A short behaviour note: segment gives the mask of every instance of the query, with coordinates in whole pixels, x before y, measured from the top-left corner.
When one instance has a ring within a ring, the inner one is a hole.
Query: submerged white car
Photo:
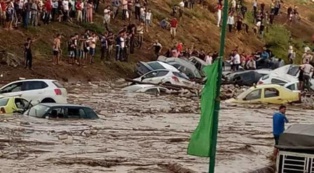
[[[285,66],[278,68],[272,71],[267,75],[263,76],[259,81],[258,84],[277,84],[291,82],[298,81],[299,67],[299,65],[285,65]]]
[[[160,69],[162,70],[155,70],[147,73],[138,78],[133,79],[136,81],[147,83],[158,84],[170,84],[182,86],[192,87],[195,83],[195,82],[190,81],[188,77],[184,74],[179,72],[174,71],[165,69]]]
[[[0,88],[0,96],[11,97],[18,96],[32,102],[33,105],[39,103],[67,103],[67,91],[59,82],[55,80],[43,79],[29,79],[27,80],[20,80],[12,82]]]
[[[286,87],[292,90],[297,90],[298,87],[297,86],[299,81],[298,77],[299,73],[299,65],[287,65],[285,66],[284,66],[274,70],[268,75],[263,76],[259,81],[258,84],[278,84]],[[310,86],[314,91],[314,80],[312,79],[310,79]]]
[[[122,90],[127,92],[130,93],[136,92],[137,93],[144,93],[157,92],[161,93],[159,92],[167,92],[168,90],[167,88],[155,85],[149,84],[137,84],[135,85],[131,85],[124,88]]]

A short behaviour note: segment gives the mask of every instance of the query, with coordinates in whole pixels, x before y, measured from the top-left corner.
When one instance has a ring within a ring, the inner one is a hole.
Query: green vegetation
[[[104,33],[102,32],[106,29],[101,25],[97,24],[84,23],[80,24],[85,28],[95,32],[98,33]]]
[[[282,25],[276,24],[274,25],[273,25],[268,28],[268,32],[265,33],[265,37],[264,37],[266,44],[271,47],[270,48],[273,52],[276,57],[285,60],[287,63],[288,59],[287,55],[288,53],[289,45],[292,45],[296,53],[296,62],[298,63],[300,60],[302,49],[303,44],[301,41],[297,40],[290,40],[290,36],[291,34],[289,30]]]

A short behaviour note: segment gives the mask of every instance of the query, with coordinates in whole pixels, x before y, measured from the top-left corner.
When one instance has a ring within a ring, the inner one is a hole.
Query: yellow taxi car
[[[19,112],[22,113],[27,109],[31,107],[31,103],[24,99],[19,97],[0,97],[0,114],[10,114],[15,112]]]
[[[279,104],[283,104],[297,102],[301,102],[301,95],[300,91],[293,91],[282,86],[274,84],[267,84],[263,85],[260,85],[254,86],[248,89],[239,95],[234,99],[234,98],[225,101],[228,103],[264,103]]]

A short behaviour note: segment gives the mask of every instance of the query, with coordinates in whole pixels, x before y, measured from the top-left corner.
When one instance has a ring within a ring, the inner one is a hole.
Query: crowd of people
[[[52,22],[74,22],[79,23],[86,22],[93,23],[95,11],[103,15],[103,25],[105,29],[103,33],[98,33],[88,30],[83,33],[76,33],[70,36],[56,35],[52,44],[53,54],[53,64],[59,64],[60,59],[64,54],[61,48],[67,45],[67,59],[70,64],[84,65],[93,63],[96,53],[96,49],[100,54],[101,62],[113,59],[117,61],[128,61],[129,54],[134,54],[136,49],[143,49],[144,33],[148,33],[152,25],[153,13],[150,8],[147,0],[111,0],[110,4],[105,3],[106,7],[102,10],[99,9],[99,0],[14,0],[8,1],[0,0],[1,9],[0,14],[0,21],[4,28],[9,30],[21,24],[25,29],[29,26],[39,26],[42,24],[48,24]],[[177,32],[177,28],[182,17],[184,8],[193,9],[196,3],[205,5],[205,1],[183,0],[179,4],[174,6],[170,14],[170,19],[165,18],[159,22],[159,26],[163,29],[169,30],[173,42],[177,42],[172,46],[166,45],[169,49],[165,49],[158,40],[152,43],[153,52],[155,58],[162,54],[168,57],[183,57],[196,56],[204,60],[207,64],[211,64],[218,56],[217,51],[208,51],[201,49],[197,49],[194,45],[189,46],[179,41],[175,41]],[[269,65],[270,58],[273,57],[269,49],[254,52],[249,54],[242,52],[237,47],[230,55],[230,61],[234,70],[237,70],[241,66],[246,69],[256,69],[259,64],[264,64]],[[273,0],[269,7],[270,11],[266,10],[266,5],[263,3],[258,4],[257,0],[253,4],[252,13],[256,24],[253,28],[253,32],[262,36],[266,25],[273,23],[274,17],[280,14],[281,2],[278,0]],[[238,32],[244,31],[245,33],[249,33],[249,24],[244,22],[248,9],[244,4],[243,0],[231,0],[228,15],[228,19],[227,23],[229,32],[233,32],[234,28]],[[32,39],[29,38],[24,47],[24,51],[26,62],[26,66],[30,68],[32,60],[32,56],[31,49]],[[116,20],[120,16],[120,20],[124,20],[129,25],[124,25],[118,32],[114,32],[111,28],[112,20]],[[216,7],[217,13],[217,26],[221,27],[221,20],[223,4],[221,0],[219,0]],[[289,20],[293,21],[298,15],[296,6],[287,10]],[[282,66],[285,63],[281,60],[278,66]]]
[[[149,29],[152,25],[152,19],[153,15],[151,9],[149,9],[147,1],[135,0],[111,0],[111,4],[106,6],[103,10],[103,25],[105,29],[103,33],[98,33],[88,30],[84,34],[75,33],[69,37],[61,34],[56,34],[52,45],[53,59],[53,64],[59,64],[63,53],[62,48],[66,43],[67,49],[68,64],[84,65],[93,63],[97,48],[99,47],[100,57],[101,61],[114,59],[117,61],[128,61],[129,54],[134,54],[136,48],[142,49],[144,37],[144,33],[148,33]],[[74,22],[78,23],[85,22],[93,23],[93,14],[98,10],[99,0],[91,0],[85,1],[79,0],[75,1],[71,0],[33,0],[28,1],[20,0],[6,2],[2,0],[0,0],[1,8],[3,12],[0,19],[6,22],[2,24],[7,31],[16,28],[20,22],[24,28],[40,26],[42,24],[48,24],[52,22]],[[32,68],[32,54],[31,47],[33,40],[29,37],[24,45],[25,67]],[[169,29],[171,37],[175,39],[179,20],[176,18],[176,14],[171,14],[174,16],[169,20],[164,20],[167,24],[167,29]],[[116,20],[118,16],[121,16],[121,20],[125,20],[129,25],[124,25],[116,34],[111,28],[111,20]],[[153,45],[156,58],[160,55],[162,46],[157,40]],[[12,14],[11,18],[8,14]]]

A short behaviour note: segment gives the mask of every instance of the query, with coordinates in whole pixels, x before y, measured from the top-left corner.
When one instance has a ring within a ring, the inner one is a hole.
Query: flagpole
[[[223,16],[221,32],[220,39],[220,46],[219,55],[218,62],[219,60],[218,72],[218,76],[217,89],[216,94],[217,92],[217,97],[215,100],[215,105],[213,117],[213,130],[211,138],[212,144],[211,142],[210,150],[209,173],[214,173],[215,171],[216,150],[217,140],[218,126],[219,118],[218,120],[219,115],[220,105],[220,98],[219,100],[221,83],[222,73],[222,64],[224,55],[225,39],[227,23],[228,15],[228,0],[224,0],[223,7]]]

